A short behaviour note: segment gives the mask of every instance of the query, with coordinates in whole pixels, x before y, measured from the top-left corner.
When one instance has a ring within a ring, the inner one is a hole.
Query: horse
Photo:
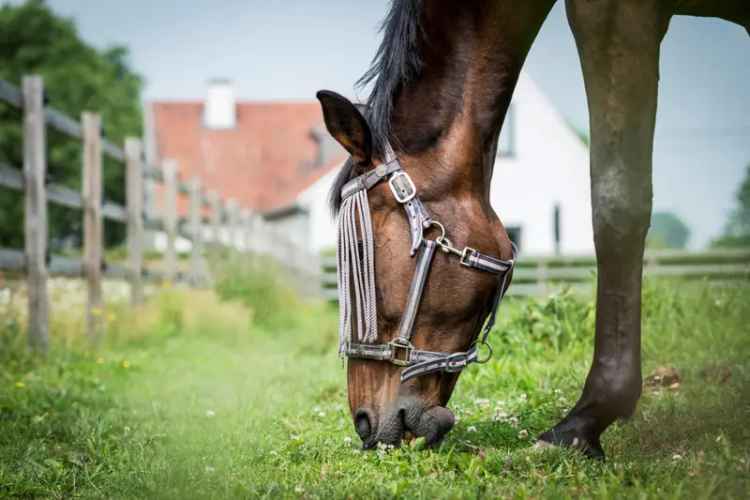
[[[404,439],[422,436],[430,447],[438,444],[455,423],[454,415],[446,408],[462,368],[482,357],[478,353],[513,270],[514,246],[489,201],[489,190],[499,134],[525,57],[555,0],[516,2],[508,0],[453,2],[394,0],[382,25],[383,37],[373,62],[359,83],[373,85],[365,106],[357,105],[331,91],[318,92],[327,130],[350,154],[331,191],[331,204],[344,227],[344,264],[363,267],[364,278],[347,274],[341,282],[349,309],[343,324],[341,352],[347,356],[348,400],[354,426],[366,449],[381,443],[398,446]],[[573,447],[592,458],[605,459],[600,436],[615,420],[631,416],[641,393],[641,292],[644,248],[652,204],[651,164],[657,95],[659,47],[673,15],[717,16],[750,28],[750,4],[743,0],[566,0],[566,9],[581,61],[590,115],[590,161],[594,238],[597,260],[596,323],[593,361],[576,405],[537,440],[538,444]],[[461,265],[476,255],[492,256],[507,267],[500,275]],[[358,208],[350,208],[349,225],[342,223],[342,207],[356,190]]]

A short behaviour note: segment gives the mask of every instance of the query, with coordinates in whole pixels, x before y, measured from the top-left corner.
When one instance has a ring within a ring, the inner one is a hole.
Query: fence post
[[[178,191],[177,164],[174,160],[167,159],[163,161],[164,193],[164,212],[163,217],[164,229],[166,236],[166,245],[164,257],[164,261],[166,280],[171,283],[175,281],[177,274],[177,253],[176,249],[177,229],[177,195]]]
[[[537,282],[538,294],[546,296],[548,293],[549,289],[547,276],[548,272],[547,265],[547,258],[540,258],[537,264],[536,275]]]
[[[31,349],[41,353],[47,353],[48,344],[49,305],[47,287],[47,247],[48,229],[46,187],[45,183],[46,171],[46,144],[43,96],[43,79],[39,76],[25,76],[23,80],[23,97],[24,127],[23,133],[24,175],[24,204],[25,256],[27,275],[28,299],[28,341]]]
[[[102,167],[101,122],[100,117],[97,113],[83,112],[81,118],[83,133],[83,191],[82,195],[84,211],[84,268],[87,281],[88,294],[87,313],[87,332],[91,340],[98,341],[101,335],[103,326],[102,293],[102,256],[103,228],[101,208],[102,196]]]
[[[129,274],[131,289],[131,305],[137,305],[142,304],[144,299],[142,274],[143,266],[143,242],[144,238],[143,219],[143,203],[144,199],[143,184],[142,145],[140,140],[133,138],[127,138],[125,142],[126,168],[127,178],[126,182],[127,214],[127,229],[129,264]]]
[[[192,177],[190,184],[190,211],[189,216],[190,234],[192,241],[190,276],[190,282],[195,286],[200,285],[202,278],[202,226],[201,222],[202,210],[201,183],[199,177]]]
[[[251,213],[249,209],[246,208],[241,210],[240,215],[240,231],[242,243],[242,247],[245,252],[250,252],[251,238],[250,224],[251,222]]]
[[[228,214],[228,246],[234,250],[239,250],[238,243],[237,233],[239,213],[239,206],[237,200],[233,199],[229,199],[226,203],[226,207]]]
[[[207,193],[207,195],[211,209],[211,215],[210,219],[211,225],[211,240],[213,245],[219,245],[221,242],[221,230],[222,212],[221,201],[217,192],[213,190]]]

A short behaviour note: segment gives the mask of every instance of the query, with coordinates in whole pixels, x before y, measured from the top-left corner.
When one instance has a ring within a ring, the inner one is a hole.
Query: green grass
[[[257,301],[265,310],[251,311],[261,287],[239,283],[236,277],[218,287],[226,303],[209,292],[166,290],[137,312],[121,305],[108,308],[109,338],[98,352],[89,352],[76,340],[79,318],[57,318],[52,352],[45,362],[25,355],[19,317],[9,309],[0,315],[0,497],[102,498],[407,497],[544,497],[745,498],[750,490],[750,300],[750,287],[720,288],[675,282],[649,284],[644,293],[644,362],[646,375],[658,366],[674,366],[682,376],[679,388],[646,388],[637,413],[628,421],[617,424],[603,436],[608,462],[592,462],[567,449],[533,450],[533,437],[553,424],[574,403],[591,359],[594,312],[592,302],[563,293],[542,301],[512,300],[503,305],[502,318],[493,337],[497,355],[488,365],[471,367],[461,378],[450,405],[459,420],[439,449],[424,450],[419,440],[400,449],[361,452],[346,406],[345,371],[335,354],[336,314],[330,307],[293,300],[292,306],[279,310],[279,299],[286,293],[267,280],[268,294]]]

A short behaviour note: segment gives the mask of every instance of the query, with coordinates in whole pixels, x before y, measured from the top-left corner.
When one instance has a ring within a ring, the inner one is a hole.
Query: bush
[[[273,260],[267,257],[242,255],[235,252],[223,252],[210,259],[215,279],[215,290],[221,299],[239,301],[252,311],[252,322],[258,326],[274,329],[288,327],[293,319],[293,313],[300,307],[300,299],[284,278],[283,272]]]
[[[572,342],[591,337],[594,329],[595,309],[593,301],[575,294],[567,289],[544,298],[509,301],[512,305],[502,307],[499,314],[507,313],[507,319],[499,323],[498,328],[499,332],[493,333],[492,338],[508,352],[528,351],[533,345],[534,350],[551,348],[556,352],[560,352]]]

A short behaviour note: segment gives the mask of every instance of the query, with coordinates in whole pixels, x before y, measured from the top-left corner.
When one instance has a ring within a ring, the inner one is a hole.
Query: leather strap
[[[398,332],[397,341],[404,345],[410,344],[414,324],[421,300],[426,282],[433,259],[437,245],[434,241],[425,240],[419,251],[416,268],[411,283],[404,312],[401,318]]]
[[[342,201],[357,192],[363,190],[369,190],[387,177],[398,171],[402,170],[401,166],[396,158],[388,163],[380,165],[374,169],[364,174],[354,178],[349,181],[342,187],[341,194]]]

